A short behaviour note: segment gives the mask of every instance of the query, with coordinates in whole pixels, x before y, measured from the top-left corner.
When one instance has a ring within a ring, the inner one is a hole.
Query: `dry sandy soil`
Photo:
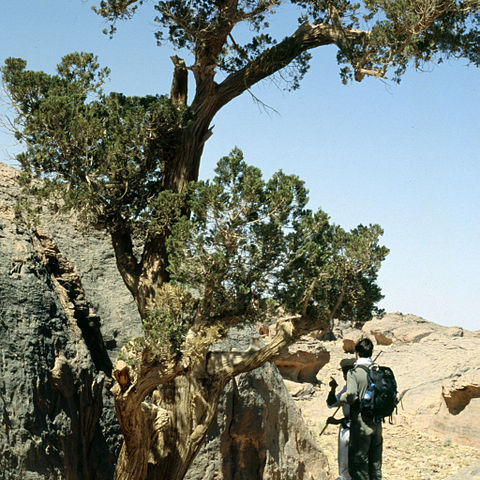
[[[477,448],[459,445],[450,438],[430,435],[426,432],[421,432],[408,425],[406,420],[399,415],[394,417],[394,424],[390,425],[387,421],[384,425],[384,443],[383,480],[443,480],[472,464],[480,461],[480,446]],[[336,456],[338,427],[330,424],[320,438],[319,435],[325,424],[325,419],[316,417],[317,408],[315,408],[322,399],[318,397],[308,400],[300,400],[296,402],[303,414],[308,424],[328,458],[332,472],[336,473]]]

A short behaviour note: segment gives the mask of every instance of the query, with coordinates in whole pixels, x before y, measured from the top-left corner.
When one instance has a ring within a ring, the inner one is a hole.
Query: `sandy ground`
[[[420,432],[407,423],[407,419],[397,415],[394,419],[394,424],[384,423],[384,432],[383,480],[443,480],[472,464],[480,461],[480,446],[476,448],[457,444],[450,438],[431,435],[427,432]],[[325,424],[325,419],[323,405],[323,396],[318,393],[310,400],[300,400],[296,402],[313,434],[328,457],[332,472],[336,473],[337,457],[336,458],[338,426],[329,425],[322,436],[318,436]]]

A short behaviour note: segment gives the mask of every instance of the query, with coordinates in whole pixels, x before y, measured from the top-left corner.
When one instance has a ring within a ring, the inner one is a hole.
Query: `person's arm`
[[[328,407],[331,408],[339,405],[339,403],[338,399],[336,395],[336,389],[338,385],[336,381],[332,378],[330,382],[329,381],[330,390],[326,400],[327,404]]]
[[[332,416],[330,417],[328,417],[326,421],[327,424],[338,425],[342,423],[345,419],[344,417],[343,417],[339,419],[335,418]]]
[[[347,374],[347,386],[346,390],[340,397],[340,403],[347,403],[351,405],[357,400],[358,396],[358,385],[356,376],[353,370],[350,370]]]

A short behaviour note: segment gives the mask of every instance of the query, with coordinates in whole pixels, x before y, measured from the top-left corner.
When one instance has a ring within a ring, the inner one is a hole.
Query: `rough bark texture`
[[[5,480],[94,479],[111,480],[122,441],[110,391],[111,380],[105,373],[126,340],[141,333],[137,309],[117,270],[109,239],[95,232],[85,235],[76,229],[71,219],[44,216],[42,220],[44,232],[39,235],[15,223],[13,209],[18,190],[13,169],[0,163],[0,366],[2,373],[0,380],[0,470]],[[285,393],[277,370],[268,364],[262,371],[243,375],[235,387],[231,383],[220,403],[220,410],[207,434],[206,446],[192,464],[187,478],[196,479],[205,478],[228,479],[241,478],[237,462],[255,464],[256,471],[263,471],[263,479],[296,479],[299,471],[313,471],[311,478],[325,478],[324,458],[315,445],[300,417],[292,413],[292,401]],[[258,440],[245,442],[245,432],[253,430]],[[266,429],[254,430],[260,417]],[[243,349],[239,336],[232,342]],[[163,478],[151,471],[152,478]],[[215,464],[216,477],[210,467]]]

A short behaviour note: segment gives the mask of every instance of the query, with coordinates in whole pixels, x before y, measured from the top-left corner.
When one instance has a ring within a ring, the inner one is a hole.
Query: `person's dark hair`
[[[368,358],[372,356],[373,350],[373,345],[372,341],[368,338],[363,338],[357,343],[355,347],[355,351],[358,353],[359,357]]]

